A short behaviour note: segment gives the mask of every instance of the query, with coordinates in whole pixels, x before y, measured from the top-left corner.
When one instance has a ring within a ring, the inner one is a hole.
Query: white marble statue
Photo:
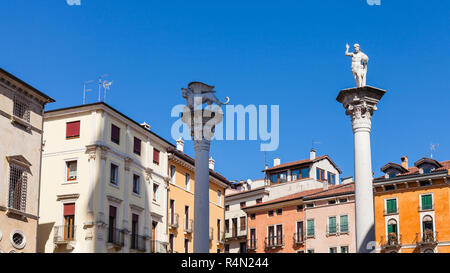
[[[355,80],[357,87],[361,87],[366,86],[367,66],[369,59],[367,55],[360,51],[360,45],[355,43],[354,47],[354,51],[353,53],[349,53],[349,46],[350,45],[346,44],[346,51],[345,55],[347,56],[351,56],[352,57],[352,61],[351,70]]]

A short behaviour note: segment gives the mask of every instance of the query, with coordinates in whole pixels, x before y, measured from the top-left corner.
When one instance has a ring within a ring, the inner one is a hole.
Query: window
[[[139,245],[139,240],[138,236],[139,232],[139,215],[133,214],[132,213],[132,218],[131,237],[131,244],[130,248],[133,249],[137,249]]]
[[[348,215],[341,215],[340,218],[340,232],[344,233],[348,232]]]
[[[228,233],[229,233],[229,219],[226,219],[225,222],[225,232]]]
[[[225,207],[225,211],[229,211],[229,205],[226,205]]]
[[[159,185],[154,183],[153,186],[153,201],[156,202],[158,201],[158,193]]]
[[[187,173],[186,172],[185,179],[185,189],[188,191],[190,191],[190,175]]]
[[[157,165],[159,165],[160,161],[160,151],[154,148],[153,153],[153,163]]]
[[[283,183],[287,181],[287,172],[282,172],[284,173],[280,173],[279,176],[279,182],[282,183]]]
[[[80,121],[76,121],[74,122],[70,122],[66,123],[66,139],[72,139],[79,138],[80,136]]]
[[[251,220],[255,220],[256,216],[256,214],[252,213],[254,214],[250,214],[250,218]]]
[[[316,168],[316,180],[321,181],[325,181],[325,171],[319,168]]]
[[[421,210],[432,210],[433,208],[433,203],[432,194],[423,194],[425,195],[421,195]]]
[[[393,214],[397,213],[397,200],[395,199],[388,199],[390,200],[386,200],[386,214]]]
[[[307,236],[310,237],[314,237],[315,234],[314,219],[309,219],[311,220],[307,220]]]
[[[271,183],[278,183],[278,174],[272,174],[271,173],[270,178]]]
[[[120,145],[120,128],[116,126],[113,123],[111,126],[111,140],[112,142],[118,144],[116,145]]]
[[[386,185],[385,187],[385,191],[390,191],[395,190],[395,186],[393,185]]]
[[[291,172],[291,181],[294,181],[300,179],[300,171],[298,170],[294,170],[292,171]]]
[[[238,218],[233,218],[232,221],[232,237],[237,237],[238,226],[237,219]]]
[[[245,208],[246,206],[246,202],[241,202],[240,204],[240,208]]]
[[[175,235],[173,234],[169,234],[169,253],[173,253],[174,251],[174,239]]]
[[[175,181],[176,167],[172,165],[170,167],[170,177],[171,183],[173,183],[174,185]]]
[[[258,204],[262,203],[262,198],[258,198],[257,200],[256,198],[256,204]]]
[[[304,221],[299,221],[301,222],[297,222],[297,230],[296,230],[297,232],[295,236],[296,242],[302,242],[304,241],[303,222]]]
[[[20,167],[14,164],[10,164],[10,177],[9,182],[10,180],[9,189],[9,202],[8,206],[11,208],[22,211],[25,211],[26,206],[27,184],[27,176],[24,170]]]
[[[276,211],[277,215],[282,215],[282,209],[277,209]]]
[[[333,217],[329,217],[328,220],[328,234],[336,234],[336,218],[334,215]]]
[[[333,247],[329,248],[329,253],[337,253],[337,248],[336,247]]]
[[[268,211],[268,216],[270,217],[274,215],[274,211],[273,210],[269,210],[271,211]]]
[[[247,244],[245,242],[241,242],[240,244],[239,253],[247,253]]]
[[[310,249],[306,251],[308,252],[306,253],[314,253],[314,249]]]
[[[16,230],[17,231],[13,231],[13,233],[11,237],[11,242],[13,246],[17,249],[22,249],[25,247],[26,241],[25,234],[24,236],[23,232]],[[13,250],[12,250],[8,253],[17,253]],[[1,251],[0,249],[0,253],[2,253]]]
[[[219,190],[217,192],[217,204],[220,206],[222,202],[221,201],[222,192]]]
[[[133,177],[133,193],[138,194],[140,194],[140,176],[134,174]]]
[[[303,205],[298,205],[297,208],[297,212],[304,210],[303,209]]]
[[[331,185],[335,185],[336,183],[336,174],[328,172],[328,184]]]
[[[431,173],[431,168],[427,168],[423,169],[423,172],[424,174]]]
[[[292,180],[293,181],[308,178],[309,178],[309,168],[303,168],[298,170],[294,170],[291,172]]]
[[[69,204],[64,204],[64,240],[73,240],[74,238],[75,224],[75,203],[67,203]]]
[[[217,219],[217,240],[220,241],[221,241],[221,220],[219,219]]]
[[[189,239],[185,239],[184,242],[185,253],[189,253]]]
[[[329,205],[336,204],[336,200],[329,200],[328,203]]]
[[[224,253],[229,253],[230,247],[230,245],[229,244],[225,244],[224,247]]]
[[[68,161],[70,162],[66,162],[66,172],[67,176],[66,177],[66,181],[75,181],[77,178],[77,161]]]
[[[346,198],[341,198],[343,199],[339,199],[340,204],[341,203],[345,203],[348,202],[348,199]]]
[[[118,185],[118,169],[119,169],[117,165],[113,164],[111,164],[110,169],[110,183],[116,185]]]
[[[422,231],[423,233],[422,238],[424,239],[431,239],[434,234],[433,233],[434,230],[433,219],[431,216],[427,215],[423,217],[422,222]],[[425,241],[427,240],[423,240]]]
[[[309,168],[302,168],[300,171],[301,177],[302,179],[309,178]]]
[[[241,231],[245,231],[246,229],[246,218],[247,217],[244,216],[240,217],[240,229]]]
[[[309,208],[313,208],[314,207],[314,203],[310,203],[305,205],[307,206],[305,207]]]
[[[419,184],[421,187],[428,186],[432,185],[431,184],[431,182],[429,181],[420,181]]]
[[[13,115],[27,122],[30,122],[30,111],[28,102],[25,99],[18,96],[15,96],[14,99],[13,111]]]
[[[256,248],[256,230],[257,229],[253,228],[251,229],[250,230],[250,236],[249,245],[249,249],[255,250]]]
[[[341,253],[348,253],[349,249],[348,251],[348,246],[341,246]]]
[[[138,138],[134,137],[134,139],[133,152],[138,155],[141,155],[141,140]]]
[[[110,206],[109,209],[109,216],[108,237],[108,241],[109,243],[113,243],[116,242],[115,237],[117,237],[115,233],[116,226],[116,222],[117,208],[113,206]]]
[[[394,219],[390,219],[388,222],[387,231],[388,229],[388,237],[392,237],[392,235],[397,235],[397,221]]]
[[[395,178],[396,177],[396,173],[391,173],[387,176],[390,178]]]

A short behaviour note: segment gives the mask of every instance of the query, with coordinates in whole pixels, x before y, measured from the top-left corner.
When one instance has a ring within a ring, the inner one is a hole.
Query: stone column
[[[104,209],[105,201],[105,170],[107,155],[109,148],[104,146],[100,146],[101,150],[101,155],[100,153],[101,161],[101,167],[99,181],[98,202],[98,207],[97,226],[98,230],[97,235],[97,241],[96,252],[99,253],[103,252],[103,247],[104,243],[103,236],[105,226],[106,228],[105,215],[105,207]]]
[[[123,220],[122,227],[124,234],[124,247],[122,248],[122,252],[127,252],[129,245],[129,225],[128,221],[129,217],[129,186],[130,168],[130,164],[134,160],[128,157],[124,159],[124,168],[125,172],[124,187],[123,216]]]
[[[370,143],[371,121],[373,112],[377,110],[377,104],[386,91],[369,86],[342,90],[336,100],[343,104],[347,114],[351,117],[354,139],[354,161],[355,183],[356,235],[356,248],[358,253],[371,253],[375,251],[374,208],[372,179],[373,181],[373,177],[371,159],[371,147]]]

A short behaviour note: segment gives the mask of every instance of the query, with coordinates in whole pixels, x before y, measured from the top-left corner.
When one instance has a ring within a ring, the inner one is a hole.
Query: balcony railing
[[[299,244],[304,244],[305,240],[305,238],[304,233],[294,233],[294,244],[298,245]]]
[[[109,228],[108,231],[108,243],[110,243],[114,245],[119,247],[123,247],[124,245],[124,231],[119,229],[113,228]]]
[[[75,233],[76,235],[76,226],[74,225],[66,225],[62,226],[56,226],[54,229],[54,243],[59,244],[61,244],[71,242],[76,240]]]
[[[151,253],[168,253],[167,246],[163,242],[156,240],[151,240]]]
[[[402,244],[401,235],[397,235],[396,233],[390,233],[386,239],[383,235],[381,238],[381,247],[385,249],[392,248],[400,248]]]
[[[186,221],[185,219],[184,227],[184,231],[187,233],[191,233],[193,232],[194,220],[191,219]]]
[[[433,245],[438,243],[438,232],[434,232],[431,230],[427,230],[422,233],[423,234],[417,233],[416,236],[416,241],[418,245]]]
[[[233,230],[229,230],[229,231],[225,233],[226,239],[236,239],[240,237],[246,237],[247,235],[247,230],[245,229],[239,229],[237,228]]]
[[[178,228],[179,224],[179,215],[176,213],[169,213],[169,228]]]
[[[144,252],[146,251],[145,241],[146,241],[144,236],[139,235],[135,234],[131,234],[130,239],[130,249],[132,249]]]
[[[419,206],[419,211],[430,211],[434,210],[434,204],[430,204],[432,205],[423,205]]]
[[[283,238],[283,236],[270,236],[265,238],[265,247],[267,248],[271,248],[280,247],[284,245]]]
[[[248,240],[247,241],[247,250],[252,251],[256,250],[257,246],[256,248],[257,245],[256,242],[257,242],[256,238],[252,238]]]

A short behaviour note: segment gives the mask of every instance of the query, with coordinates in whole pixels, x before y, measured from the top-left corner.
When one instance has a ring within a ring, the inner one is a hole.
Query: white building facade
[[[44,148],[42,164],[41,208],[39,230],[39,252],[74,252],[91,253],[120,252],[166,252],[168,242],[167,233],[167,217],[168,163],[167,148],[172,145],[151,131],[145,122],[142,126],[103,102],[45,112],[44,127]]]

